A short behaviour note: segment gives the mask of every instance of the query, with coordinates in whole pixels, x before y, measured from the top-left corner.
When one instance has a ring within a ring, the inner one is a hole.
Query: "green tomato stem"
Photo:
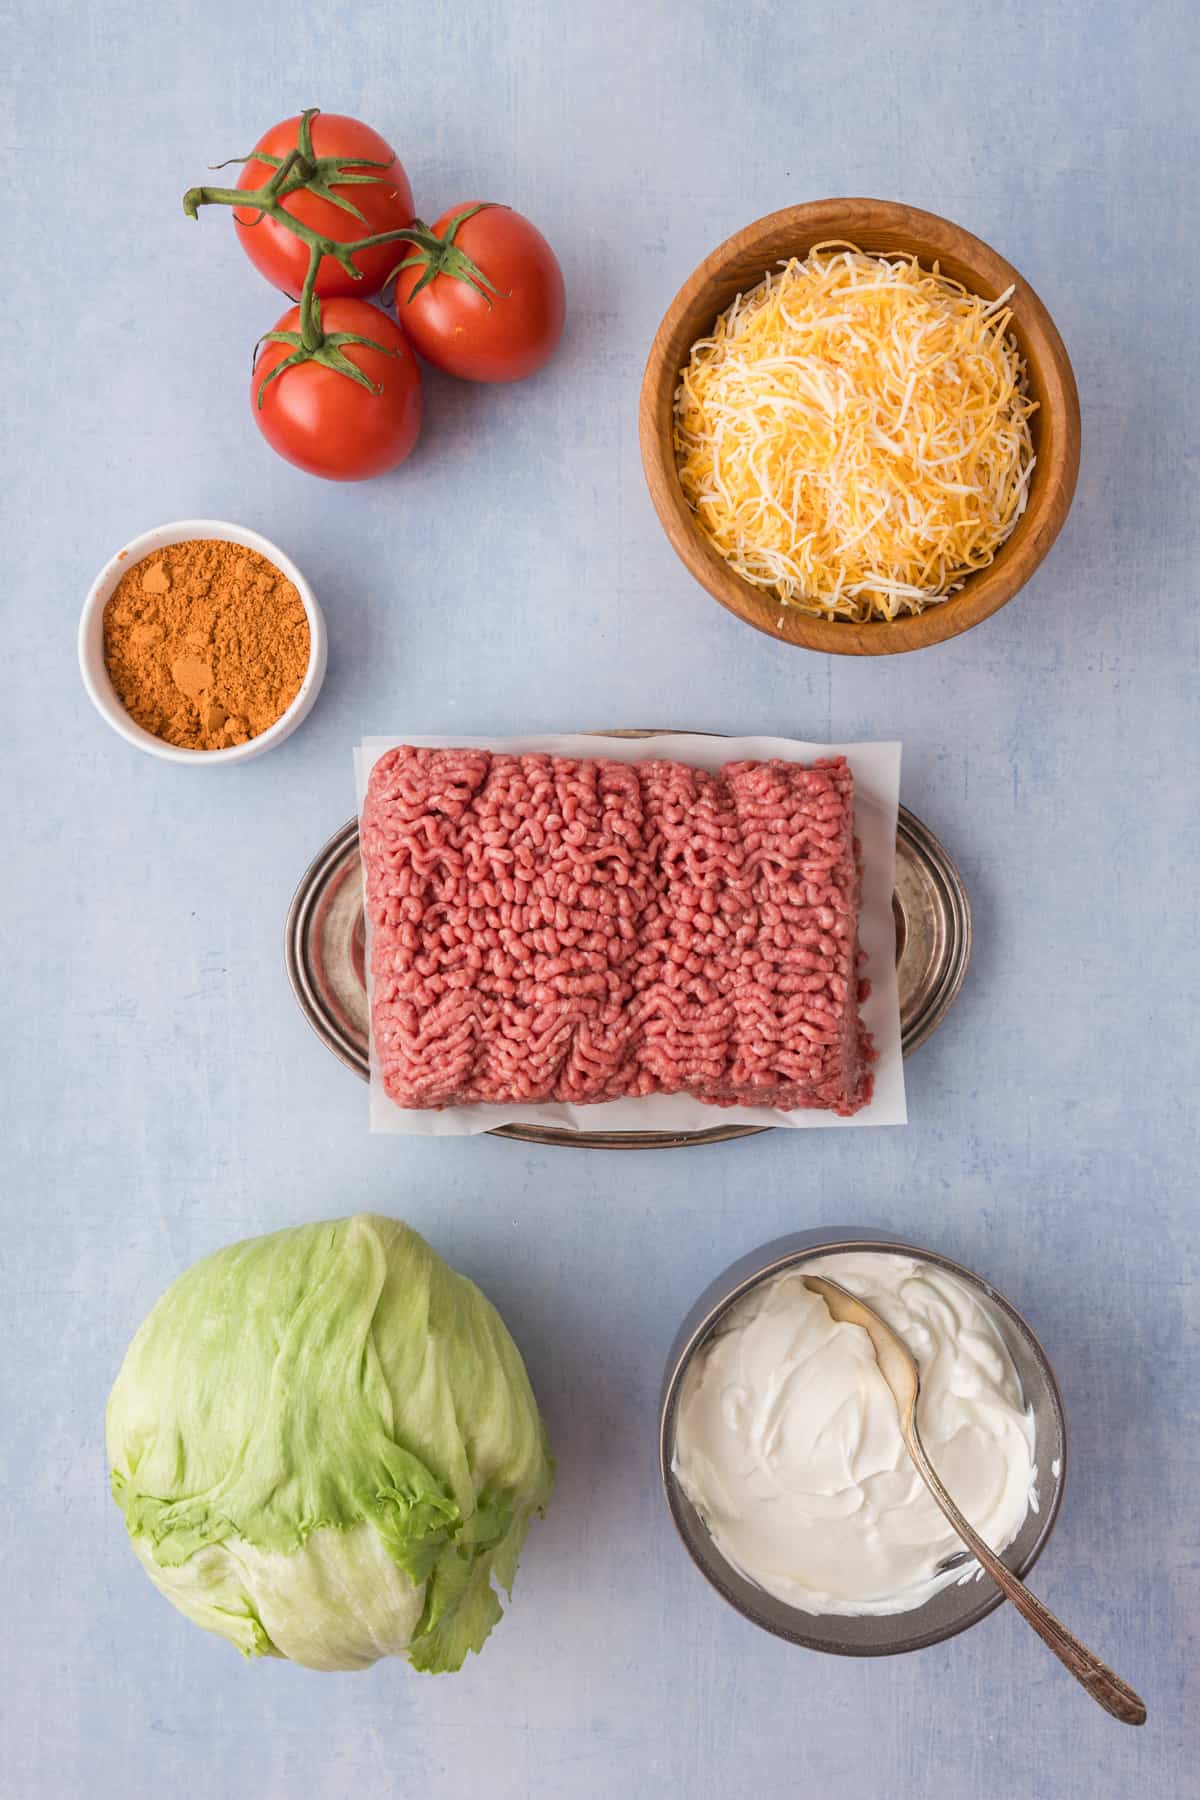
[[[479,294],[490,309],[493,296],[503,297],[485,273],[455,241],[459,229],[468,219],[485,210],[493,208],[496,204],[484,202],[466,207],[450,218],[442,237],[418,219],[410,229],[394,235],[413,246],[415,252],[393,268],[384,284],[385,291],[404,270],[421,266],[423,272],[405,301],[407,305],[440,275],[459,280]]]
[[[321,301],[316,292],[316,282],[323,252],[319,241],[311,247],[309,264],[300,300],[299,332],[271,331],[261,340],[285,344],[292,352],[264,376],[257,393],[257,407],[261,411],[267,387],[288,370],[310,362],[323,366],[363,387],[375,397],[383,392],[382,384],[375,384],[344,352],[344,345],[357,345],[373,349],[385,355],[399,355],[400,351],[358,333],[344,332],[326,333],[323,327]]]
[[[322,256],[330,255],[349,276],[360,280],[361,272],[352,259],[358,250],[392,241],[395,234],[381,234],[348,244],[316,231],[288,212],[283,203],[293,194],[305,188],[362,221],[363,213],[336,188],[378,182],[383,176],[358,172],[384,169],[387,165],[368,159],[317,157],[312,148],[311,123],[318,109],[307,109],[302,115],[298,131],[298,143],[273,170],[269,180],[256,189],[202,185],[188,189],[183,198],[183,210],[188,217],[196,219],[201,205],[226,205],[257,216],[252,223],[257,224],[266,216],[304,242],[312,252],[319,247]],[[266,155],[253,159],[272,163],[274,159]]]
[[[321,321],[320,301],[315,290],[316,279],[322,257],[319,246],[315,245],[310,250],[309,264],[300,300],[300,333],[302,346],[310,355],[321,347],[323,340]]]
[[[254,225],[268,217],[294,235],[309,248],[308,266],[299,302],[299,332],[268,332],[263,341],[286,343],[293,352],[266,375],[258,388],[257,405],[261,410],[265,388],[287,370],[307,362],[318,362],[377,394],[382,391],[343,353],[342,345],[358,344],[392,356],[401,352],[357,333],[324,333],[316,285],[322,260],[329,255],[354,280],[363,277],[353,258],[361,250],[399,241],[415,241],[408,227],[378,234],[348,244],[316,231],[288,212],[282,203],[295,192],[305,188],[362,220],[362,212],[334,188],[377,181],[383,177],[355,172],[382,169],[389,165],[365,159],[318,158],[314,153],[310,125],[318,109],[307,109],[300,118],[297,145],[280,161],[266,154],[252,159],[274,164],[270,178],[256,189],[197,186],[186,191],[182,202],[185,215],[196,220],[201,206],[224,205],[257,215]]]

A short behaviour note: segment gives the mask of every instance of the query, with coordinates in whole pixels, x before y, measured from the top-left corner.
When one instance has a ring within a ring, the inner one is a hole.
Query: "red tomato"
[[[319,113],[311,120],[312,149],[317,157],[335,159],[337,167],[329,167],[330,185],[363,214],[360,221],[331,200],[301,188],[284,200],[283,209],[321,235],[345,244],[413,223],[413,195],[405,170],[386,141],[364,123],[346,115]],[[239,238],[248,256],[268,281],[290,295],[299,296],[308,270],[309,247],[285,227],[269,217],[239,210],[233,212]],[[319,296],[348,294],[364,299],[380,290],[405,246],[392,243],[365,251],[355,264],[362,270],[362,280],[355,280],[328,255],[322,259],[315,287]],[[254,149],[284,159],[298,144],[301,117],[296,115],[266,131]],[[242,168],[238,188],[259,188],[271,178],[273,167],[253,156]],[[377,177],[368,181],[337,182],[338,167],[347,175]],[[382,169],[345,167],[359,161],[383,163]]]
[[[565,289],[561,269],[549,245],[528,219],[507,207],[470,201],[443,214],[431,228],[429,245],[400,246],[405,254],[392,260],[404,263],[396,283],[396,309],[404,330],[426,360],[454,376],[485,382],[507,382],[527,377],[543,365],[558,345],[565,321]]]
[[[294,352],[290,345],[265,341],[255,363],[250,392],[252,411],[261,431],[276,452],[306,472],[333,480],[354,481],[381,474],[403,463],[417,442],[423,413],[419,367],[401,331],[390,317],[364,301],[335,297],[321,304],[321,322],[328,349],[341,354],[368,377],[379,391],[372,392],[341,371],[310,360],[284,370],[263,388],[264,379]],[[300,308],[294,306],[276,323],[275,331],[299,332]],[[374,340],[382,349],[337,340],[343,332]]]

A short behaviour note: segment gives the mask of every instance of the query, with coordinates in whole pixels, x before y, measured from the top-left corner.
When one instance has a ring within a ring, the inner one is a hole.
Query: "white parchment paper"
[[[844,754],[854,774],[857,830],[863,853],[863,890],[858,928],[872,990],[861,1011],[878,1053],[873,1100],[850,1118],[810,1108],[788,1112],[762,1107],[715,1107],[684,1094],[615,1100],[581,1107],[563,1104],[484,1105],[436,1110],[410,1110],[399,1107],[385,1095],[371,1044],[370,1123],[371,1132],[428,1135],[474,1135],[502,1125],[531,1124],[589,1131],[700,1131],[725,1122],[801,1129],[903,1124],[906,1118],[892,904],[901,753],[900,742],[821,744],[765,737],[732,738],[663,733],[650,738],[610,738],[591,735],[553,735],[504,738],[402,735],[366,738],[355,752],[356,789],[360,817],[370,772],[381,755],[396,746],[481,748],[503,753],[535,753],[636,762],[669,758],[714,772],[729,761],[778,759],[808,763],[822,757]],[[367,972],[370,998],[370,926],[368,917]]]

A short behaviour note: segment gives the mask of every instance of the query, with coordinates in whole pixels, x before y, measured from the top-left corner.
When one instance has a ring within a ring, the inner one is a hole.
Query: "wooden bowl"
[[[643,464],[652,500],[673,547],[694,576],[720,604],[761,631],[794,645],[831,653],[878,656],[921,648],[961,634],[1000,608],[1023,586],[1049,551],[1067,516],[1077,480],[1081,432],[1077,390],[1067,351],[1041,300],[1013,267],[979,239],[942,217],[892,202],[851,197],[789,207],[748,225],[713,251],[683,285],[663,319],[649,353],[640,399],[639,427]],[[944,272],[989,300],[1013,285],[1011,328],[1027,365],[1029,392],[1039,405],[1030,422],[1037,459],[1023,516],[988,568],[970,574],[957,594],[915,616],[862,624],[816,618],[743,580],[708,542],[684,496],[677,472],[673,433],[675,392],[692,346],[740,292],[747,292],[784,258],[804,258],[814,245],[834,239],[849,240],[867,252],[914,255],[927,267],[937,261]]]

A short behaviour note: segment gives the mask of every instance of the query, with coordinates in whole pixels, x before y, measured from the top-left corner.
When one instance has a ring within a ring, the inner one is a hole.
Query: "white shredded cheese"
[[[747,580],[808,613],[863,622],[914,613],[957,592],[967,574],[990,564],[1024,510],[1034,458],[1024,363],[1009,332],[1011,289],[988,302],[914,259],[868,256],[853,245],[818,245],[803,262],[793,259],[725,309],[709,335],[694,345],[675,397],[675,448],[683,491],[715,549]]]

